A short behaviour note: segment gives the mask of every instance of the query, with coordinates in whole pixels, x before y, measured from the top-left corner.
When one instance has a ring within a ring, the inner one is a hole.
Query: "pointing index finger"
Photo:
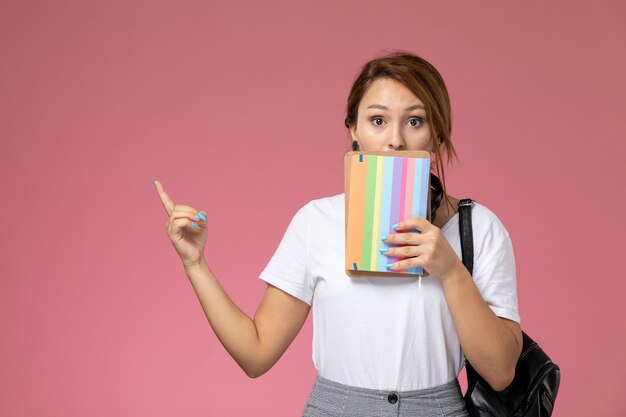
[[[164,190],[162,185],[158,180],[154,180],[154,184],[157,190],[157,192],[165,210],[169,216],[173,210],[174,206],[174,204],[170,197],[168,195]]]

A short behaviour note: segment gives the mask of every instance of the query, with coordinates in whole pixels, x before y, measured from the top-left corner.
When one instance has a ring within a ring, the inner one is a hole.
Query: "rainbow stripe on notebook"
[[[397,233],[392,225],[401,220],[416,217],[427,218],[430,171],[430,157],[412,157],[377,155],[350,152],[346,157],[346,168],[349,178],[346,183],[346,269],[354,271],[369,271],[423,275],[423,267],[416,267],[395,271],[387,268],[385,264],[394,262],[403,258],[384,255],[379,249],[384,243],[379,238],[384,234]]]

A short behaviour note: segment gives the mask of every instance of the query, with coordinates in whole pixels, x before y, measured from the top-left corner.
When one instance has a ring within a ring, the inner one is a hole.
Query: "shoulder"
[[[310,200],[307,204],[312,206],[320,210],[326,210],[330,209],[335,208],[340,205],[343,205],[345,201],[345,193],[341,193],[334,195],[317,198]]]
[[[317,223],[326,219],[339,220],[343,219],[344,213],[345,193],[312,199],[298,209],[294,216],[294,220],[301,224],[314,222]]]
[[[307,204],[310,208],[311,215],[323,218],[328,217],[334,218],[338,216],[344,216],[345,212],[345,193],[322,197],[310,200]]]
[[[476,240],[480,240],[486,243],[490,243],[497,244],[510,237],[508,230],[496,213],[484,204],[474,201],[471,212],[472,216],[472,227],[474,234]]]

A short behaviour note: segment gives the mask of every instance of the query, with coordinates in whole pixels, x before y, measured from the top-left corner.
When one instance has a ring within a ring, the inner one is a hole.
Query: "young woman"
[[[423,58],[400,51],[368,61],[357,77],[348,96],[346,124],[352,139],[352,149],[384,151],[425,150],[431,152],[435,172],[431,173],[435,186],[443,179],[432,203],[432,223],[422,218],[406,218],[381,242],[380,253],[401,258],[391,268],[396,269],[422,266],[428,274],[420,288],[415,277],[348,278],[344,270],[344,194],[311,200],[296,212],[272,258],[259,277],[269,285],[253,319],[240,310],[226,294],[202,256],[207,236],[205,212],[173,203],[159,182],[154,183],[169,217],[166,228],[216,336],[249,377],[255,378],[267,372],[279,359],[300,330],[312,306],[314,327],[313,360],[318,372],[302,416],[468,416],[457,378],[466,356],[476,370],[496,390],[504,390],[512,380],[523,342],[517,305],[516,276],[513,248],[508,232],[495,214],[477,201],[471,206],[474,241],[474,273],[472,277],[462,263],[457,210],[458,199],[446,194],[442,154],[456,156],[451,140],[451,112],[448,92],[438,71]]]

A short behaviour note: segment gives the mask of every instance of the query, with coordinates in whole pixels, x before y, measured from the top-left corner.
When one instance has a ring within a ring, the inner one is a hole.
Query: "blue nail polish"
[[[155,179],[154,175],[152,178],[153,184],[155,186],[156,186]]]
[[[192,222],[192,227],[196,228],[197,230],[199,228],[197,224],[194,222]]]
[[[195,217],[197,218],[195,219],[203,219],[201,220],[205,221],[208,219],[203,215],[205,214],[198,212],[200,213],[197,213]]]
[[[392,226],[394,229],[398,227],[398,223],[396,223]]]
[[[384,252],[385,251],[389,250],[389,249],[388,245],[383,244],[379,246],[379,250]]]
[[[387,234],[383,234],[382,236],[381,234],[381,240],[385,240],[387,238]]]
[[[386,264],[387,269],[388,268],[391,268],[394,264],[395,263],[390,263]]]

